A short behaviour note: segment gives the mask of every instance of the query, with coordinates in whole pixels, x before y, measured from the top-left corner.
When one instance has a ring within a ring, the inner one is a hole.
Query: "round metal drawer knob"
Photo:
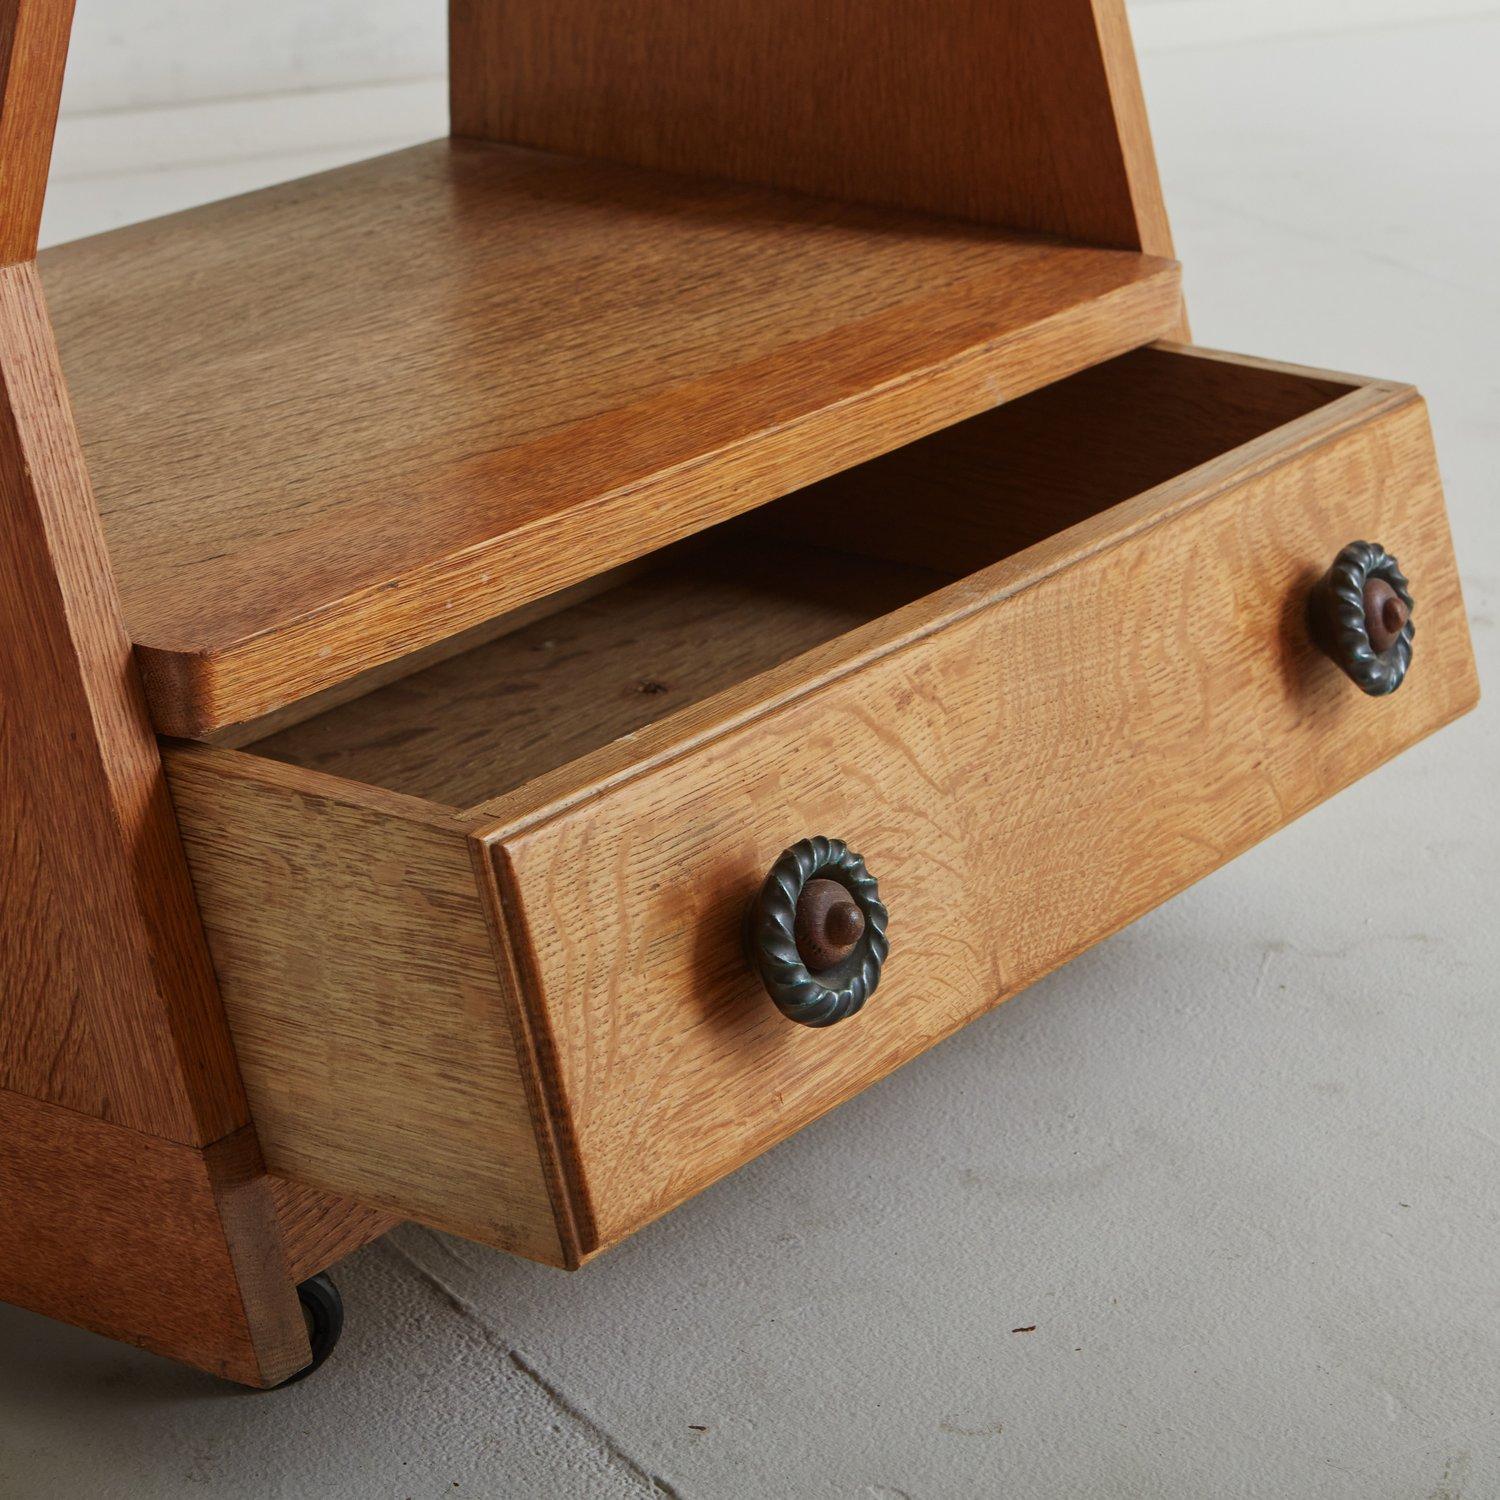
[[[1315,644],[1370,696],[1385,696],[1399,689],[1411,663],[1414,634],[1412,594],[1396,559],[1378,545],[1361,541],[1344,546],[1327,573],[1314,588],[1309,600],[1309,626]]]
[[[798,841],[778,857],[746,915],[746,948],[751,963],[770,997],[788,1019],[813,1027],[828,1026],[855,1014],[877,987],[888,950],[886,909],[879,899],[878,884],[861,859],[841,840],[818,837]]]

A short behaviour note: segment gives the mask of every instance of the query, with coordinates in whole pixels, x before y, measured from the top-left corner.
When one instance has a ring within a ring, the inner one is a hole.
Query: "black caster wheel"
[[[282,1389],[305,1379],[319,1369],[333,1351],[339,1340],[343,1328],[344,1312],[341,1295],[332,1280],[325,1274],[319,1274],[301,1283],[297,1290],[308,1332],[312,1353],[311,1363],[276,1387]]]

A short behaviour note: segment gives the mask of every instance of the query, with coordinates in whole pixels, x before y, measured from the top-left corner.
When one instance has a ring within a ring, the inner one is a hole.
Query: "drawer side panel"
[[[1202,876],[1473,705],[1478,689],[1424,405],[1414,395],[1167,518],[853,672],[496,842],[545,1083],[565,1143],[588,1252],[621,1238]],[[845,838],[869,860],[890,910],[891,956],[880,991],[861,1015],[824,1032],[783,1021],[749,975],[739,946],[742,911],[780,848],[818,832]],[[1302,613],[1308,587],[1346,541],[1380,540],[1406,564],[1418,597],[1416,658],[1404,688],[1390,700],[1368,700],[1308,644]]]
[[[230,751],[183,745],[168,748],[167,769],[254,1120],[271,1172],[546,1262],[564,1261],[511,1028],[510,999],[497,966],[464,830],[408,811],[420,804],[371,792],[367,804],[340,794],[341,782]]]

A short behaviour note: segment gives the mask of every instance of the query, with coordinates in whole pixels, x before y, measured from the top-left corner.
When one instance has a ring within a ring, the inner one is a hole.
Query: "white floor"
[[[255,1397],[14,1309],[0,1309],[0,1497],[272,1497],[746,1496],[1287,1497],[1500,1497],[1500,766],[1495,698],[1462,722],[571,1279],[412,1227],[357,1255],[339,1272],[351,1322],[335,1361],[304,1387]],[[1418,381],[1432,401],[1482,673],[1496,682],[1500,555],[1500,21],[1480,19],[1148,56],[1147,86],[1200,342]],[[50,222],[56,237],[278,172],[269,160],[119,181],[65,177]],[[387,118],[392,139],[441,102],[415,87]],[[1392,876],[1381,891],[1366,879],[1374,847]]]

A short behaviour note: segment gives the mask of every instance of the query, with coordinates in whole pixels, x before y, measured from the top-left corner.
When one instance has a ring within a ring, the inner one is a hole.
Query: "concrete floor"
[[[339,1274],[351,1321],[336,1359],[311,1383],[256,1397],[14,1309],[0,1309],[0,1497],[221,1497],[744,1496],[1409,1497],[1500,1497],[1500,798],[1494,696],[1477,712],[571,1279],[411,1226],[349,1260]],[[1500,22],[1479,20],[1148,57],[1146,83],[1201,342],[1418,381],[1432,401],[1482,673],[1500,682],[1495,615],[1500,596],[1500,289]],[[1385,890],[1369,888],[1370,849],[1385,851]]]

